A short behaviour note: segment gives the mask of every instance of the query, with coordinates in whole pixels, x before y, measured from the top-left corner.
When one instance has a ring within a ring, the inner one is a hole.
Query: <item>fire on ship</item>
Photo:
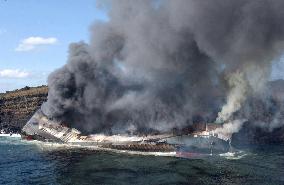
[[[107,149],[127,151],[148,152],[172,152],[178,157],[197,157],[216,154],[225,153],[230,150],[230,135],[223,135],[215,133],[214,130],[222,125],[212,124],[205,124],[205,128],[198,123],[193,131],[184,131],[180,133],[174,131],[171,133],[144,135],[110,135],[98,134],[84,135],[78,130],[74,128],[70,128],[59,122],[47,118],[40,109],[31,118],[22,129],[21,135],[23,139],[30,140],[36,140],[46,142],[64,143],[64,144],[76,146],[95,147],[103,149]]]

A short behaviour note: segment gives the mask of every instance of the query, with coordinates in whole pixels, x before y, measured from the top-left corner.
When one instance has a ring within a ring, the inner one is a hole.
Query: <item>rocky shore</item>
[[[0,94],[0,130],[3,130],[8,133],[13,132],[13,133],[20,132],[21,129],[38,108],[42,105],[43,102],[47,100],[48,88],[47,86],[41,86],[37,87],[24,87],[24,88],[12,91],[8,91],[5,93]]]

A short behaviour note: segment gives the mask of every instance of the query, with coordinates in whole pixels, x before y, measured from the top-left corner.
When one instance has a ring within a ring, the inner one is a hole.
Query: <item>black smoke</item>
[[[278,0],[179,0],[121,0],[111,2],[109,13],[109,21],[94,24],[91,29],[91,40],[89,44],[82,42],[71,44],[69,50],[69,58],[66,65],[52,73],[48,79],[49,92],[47,101],[41,108],[47,116],[59,120],[88,133],[100,132],[113,133],[162,131],[168,131],[174,128],[182,128],[191,124],[197,115],[204,121],[214,121],[224,104],[236,103],[243,104],[246,98],[238,98],[261,92],[269,77],[272,63],[283,53],[284,29],[284,0]],[[246,85],[238,85],[239,81],[230,83],[232,74],[240,74],[241,82]],[[238,110],[226,110],[232,113]]]

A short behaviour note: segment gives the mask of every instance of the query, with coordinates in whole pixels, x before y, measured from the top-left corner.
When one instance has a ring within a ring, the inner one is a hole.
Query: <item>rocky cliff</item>
[[[18,90],[12,91],[8,91],[5,93],[0,94],[0,129],[3,129],[8,132],[12,131],[13,132],[19,132],[26,122],[41,105],[47,98],[48,90],[47,86],[42,86],[38,87],[26,87]]]

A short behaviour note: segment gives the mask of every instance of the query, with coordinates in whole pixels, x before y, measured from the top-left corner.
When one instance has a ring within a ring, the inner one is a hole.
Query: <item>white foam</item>
[[[22,136],[19,134],[0,134],[0,137],[17,137],[18,138]]]
[[[241,159],[248,154],[244,153],[246,152],[241,151],[238,151],[234,152],[229,152],[221,154],[218,155],[220,156],[230,160],[236,160]]]

